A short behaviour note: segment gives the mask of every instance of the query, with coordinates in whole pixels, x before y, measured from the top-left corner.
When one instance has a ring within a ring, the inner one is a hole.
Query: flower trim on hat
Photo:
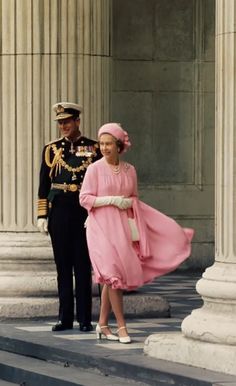
[[[131,143],[129,139],[128,133],[124,130],[123,129],[124,133],[124,142],[123,140],[124,146],[124,152],[125,152],[127,151],[130,146],[131,148]]]

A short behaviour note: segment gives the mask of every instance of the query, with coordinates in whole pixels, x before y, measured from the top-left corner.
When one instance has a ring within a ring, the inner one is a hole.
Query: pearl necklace
[[[119,174],[121,171],[122,170],[125,172],[127,172],[130,167],[131,166],[127,163],[119,162],[119,164],[117,165],[112,164],[107,162],[104,157],[104,161],[106,161],[107,167],[108,165],[110,169],[111,169],[114,174]]]
[[[112,170],[114,174],[119,174],[120,172],[120,164],[114,166],[113,164],[111,167]]]
[[[114,164],[107,162],[107,161],[104,157],[104,160],[109,167],[112,171],[114,174],[119,174],[121,170],[121,166],[120,161],[118,164]]]

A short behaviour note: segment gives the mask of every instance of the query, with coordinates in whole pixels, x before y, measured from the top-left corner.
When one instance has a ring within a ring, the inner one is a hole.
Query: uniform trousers
[[[74,304],[73,275],[74,277],[76,306],[76,321],[87,324],[91,322],[92,295],[91,266],[86,239],[86,232],[84,225],[87,215],[87,211],[79,205],[79,201],[78,192],[63,192],[54,197],[49,215],[49,221],[48,225],[49,233],[51,238],[57,272],[57,277],[59,301],[59,320],[66,325],[73,325],[74,317]]]

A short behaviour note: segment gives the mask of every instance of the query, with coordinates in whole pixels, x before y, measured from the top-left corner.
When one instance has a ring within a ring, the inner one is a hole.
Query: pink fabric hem
[[[103,285],[105,284],[109,286],[113,289],[120,289],[130,291],[134,290],[140,287],[141,286],[128,286],[122,282],[119,278],[114,277],[107,279],[102,278],[104,277],[100,277],[98,278],[94,278],[94,282],[97,284],[101,284]]]

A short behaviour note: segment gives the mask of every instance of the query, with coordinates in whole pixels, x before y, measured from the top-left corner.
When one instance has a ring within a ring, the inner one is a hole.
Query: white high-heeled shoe
[[[105,334],[102,330],[106,328],[109,328],[109,326],[101,326],[98,324],[97,323],[96,329],[97,339],[102,339],[102,335],[104,335],[105,339],[112,341],[118,341],[119,339],[119,337],[113,334]]]
[[[124,344],[128,343],[131,343],[131,339],[129,335],[122,337],[118,337],[120,343],[126,343]],[[123,326],[121,327],[115,332],[119,333],[119,331],[123,329],[127,329],[126,326]]]

